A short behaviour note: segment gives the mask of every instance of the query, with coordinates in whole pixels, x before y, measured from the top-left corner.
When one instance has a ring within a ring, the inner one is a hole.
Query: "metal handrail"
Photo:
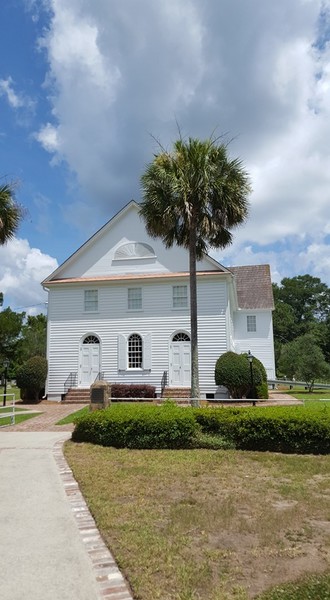
[[[64,383],[64,387],[65,393],[68,392],[69,389],[75,387],[77,387],[77,372],[71,372]]]
[[[168,380],[168,375],[167,371],[164,371],[162,376],[161,383],[161,393],[162,395],[164,390],[167,386]]]
[[[104,380],[104,372],[99,372],[96,377],[94,381],[95,382],[100,380]]]
[[[287,385],[290,387],[297,386],[301,387],[305,387],[309,384],[303,381],[297,381],[293,379],[286,379],[282,378],[280,379],[267,379],[268,386],[269,385],[270,385],[274,388],[277,384],[283,385]],[[313,386],[314,388],[323,389],[330,389],[330,384],[326,384],[315,382],[314,381]]]

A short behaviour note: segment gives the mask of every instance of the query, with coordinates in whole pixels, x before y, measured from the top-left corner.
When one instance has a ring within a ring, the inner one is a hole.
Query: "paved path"
[[[63,441],[69,438],[73,425],[56,426],[57,421],[86,405],[64,405],[45,401],[37,405],[21,406],[34,411],[42,411],[42,414],[17,425],[0,430],[0,553],[1,557],[0,590],[0,600],[117,600],[132,600],[132,596],[111,554],[104,544],[73,476],[63,456],[62,449]],[[290,404],[296,402],[289,395],[273,392],[269,404]]]
[[[41,414],[9,428],[3,428],[0,432],[27,431],[54,431],[58,432],[65,431],[69,432],[73,430],[73,425],[69,424],[60,426],[56,425],[57,422],[72,413],[88,405],[82,404],[67,405],[54,402],[42,401],[41,403],[35,404],[16,403],[16,407],[35,412],[40,412]]]
[[[62,454],[62,442],[70,436],[70,432],[28,432],[8,430],[0,430],[0,552],[1,558],[0,599],[8,600],[133,600],[129,590],[110,553],[104,544],[69,468]],[[35,422],[36,417],[25,423]],[[54,418],[58,419],[57,409]]]

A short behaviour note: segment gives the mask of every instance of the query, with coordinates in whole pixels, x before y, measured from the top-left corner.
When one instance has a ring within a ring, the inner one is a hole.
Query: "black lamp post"
[[[7,386],[8,371],[9,361],[8,359],[5,359],[3,363],[4,365],[4,391],[3,406],[6,406],[6,402]]]
[[[254,386],[253,369],[253,360],[254,356],[252,355],[250,349],[248,352],[248,358],[250,365],[250,370],[251,384],[252,394],[254,390]],[[253,406],[257,405],[256,404],[255,399],[253,399]]]

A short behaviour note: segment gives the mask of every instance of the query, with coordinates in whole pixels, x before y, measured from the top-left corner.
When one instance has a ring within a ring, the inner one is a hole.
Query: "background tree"
[[[17,381],[17,385],[20,389],[21,400],[29,402],[30,401],[35,402],[40,401],[44,392],[45,383],[47,375],[47,360],[41,356],[34,356],[24,363],[17,371],[16,377]]]
[[[274,285],[274,295],[277,300],[291,306],[298,329],[297,333],[301,335],[307,332],[311,323],[313,323],[326,320],[330,313],[330,291],[327,285],[321,282],[319,278],[307,274],[289,278],[282,279],[280,286]]]
[[[186,142],[181,138],[175,142],[171,153],[162,148],[147,167],[141,178],[143,197],[141,208],[141,214],[144,219],[148,233],[154,237],[160,237],[168,248],[176,244],[189,250],[191,339],[191,399],[199,399],[197,317],[197,290],[196,263],[210,247],[217,248],[224,248],[232,242],[232,235],[230,230],[244,222],[248,213],[248,196],[250,192],[249,178],[238,159],[229,159],[226,145],[213,138],[202,140],[190,138]],[[199,401],[191,400],[194,405]]]
[[[0,185],[0,245],[4,245],[8,241],[15,235],[23,215],[22,208],[15,202],[14,189],[14,184],[5,184]]]
[[[25,312],[17,313],[8,308],[6,308],[0,312],[0,367],[3,363],[4,359],[8,359],[10,362],[10,368],[12,368],[14,363],[16,362],[18,345],[23,323],[25,316]]]
[[[279,363],[279,367],[284,374],[291,379],[294,377],[299,380],[306,382],[310,391],[312,391],[315,382],[319,379],[330,377],[330,368],[326,361],[323,353],[312,334],[305,334],[290,342],[283,347]]]
[[[14,184],[2,184],[0,187],[0,245],[4,245],[13,237],[17,230],[20,222],[23,216],[23,209],[15,202],[14,189]],[[0,296],[0,307],[3,303],[3,294],[1,291]]]
[[[21,336],[19,341],[18,354],[20,364],[37,355],[45,357],[46,355],[47,317],[43,314],[39,314],[34,316],[29,315],[21,330]]]
[[[273,288],[275,304],[275,309],[273,316],[275,350],[276,364],[279,365],[280,357],[285,345],[305,334],[312,334],[315,342],[320,348],[326,359],[330,360],[330,288],[318,278],[307,274],[291,278],[284,278],[280,285],[274,284]]]

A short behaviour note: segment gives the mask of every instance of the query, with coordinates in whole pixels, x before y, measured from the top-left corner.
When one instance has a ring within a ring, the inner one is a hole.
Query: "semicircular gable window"
[[[122,245],[116,250],[114,256],[114,260],[124,260],[140,258],[155,258],[155,253],[153,249],[150,245],[144,243],[138,242],[130,242]]]
[[[176,334],[173,337],[172,341],[175,342],[186,342],[190,341],[190,337],[185,333],[184,332],[180,332]]]
[[[92,335],[89,335],[85,337],[83,341],[83,344],[98,344],[100,343],[98,338],[96,336]]]

